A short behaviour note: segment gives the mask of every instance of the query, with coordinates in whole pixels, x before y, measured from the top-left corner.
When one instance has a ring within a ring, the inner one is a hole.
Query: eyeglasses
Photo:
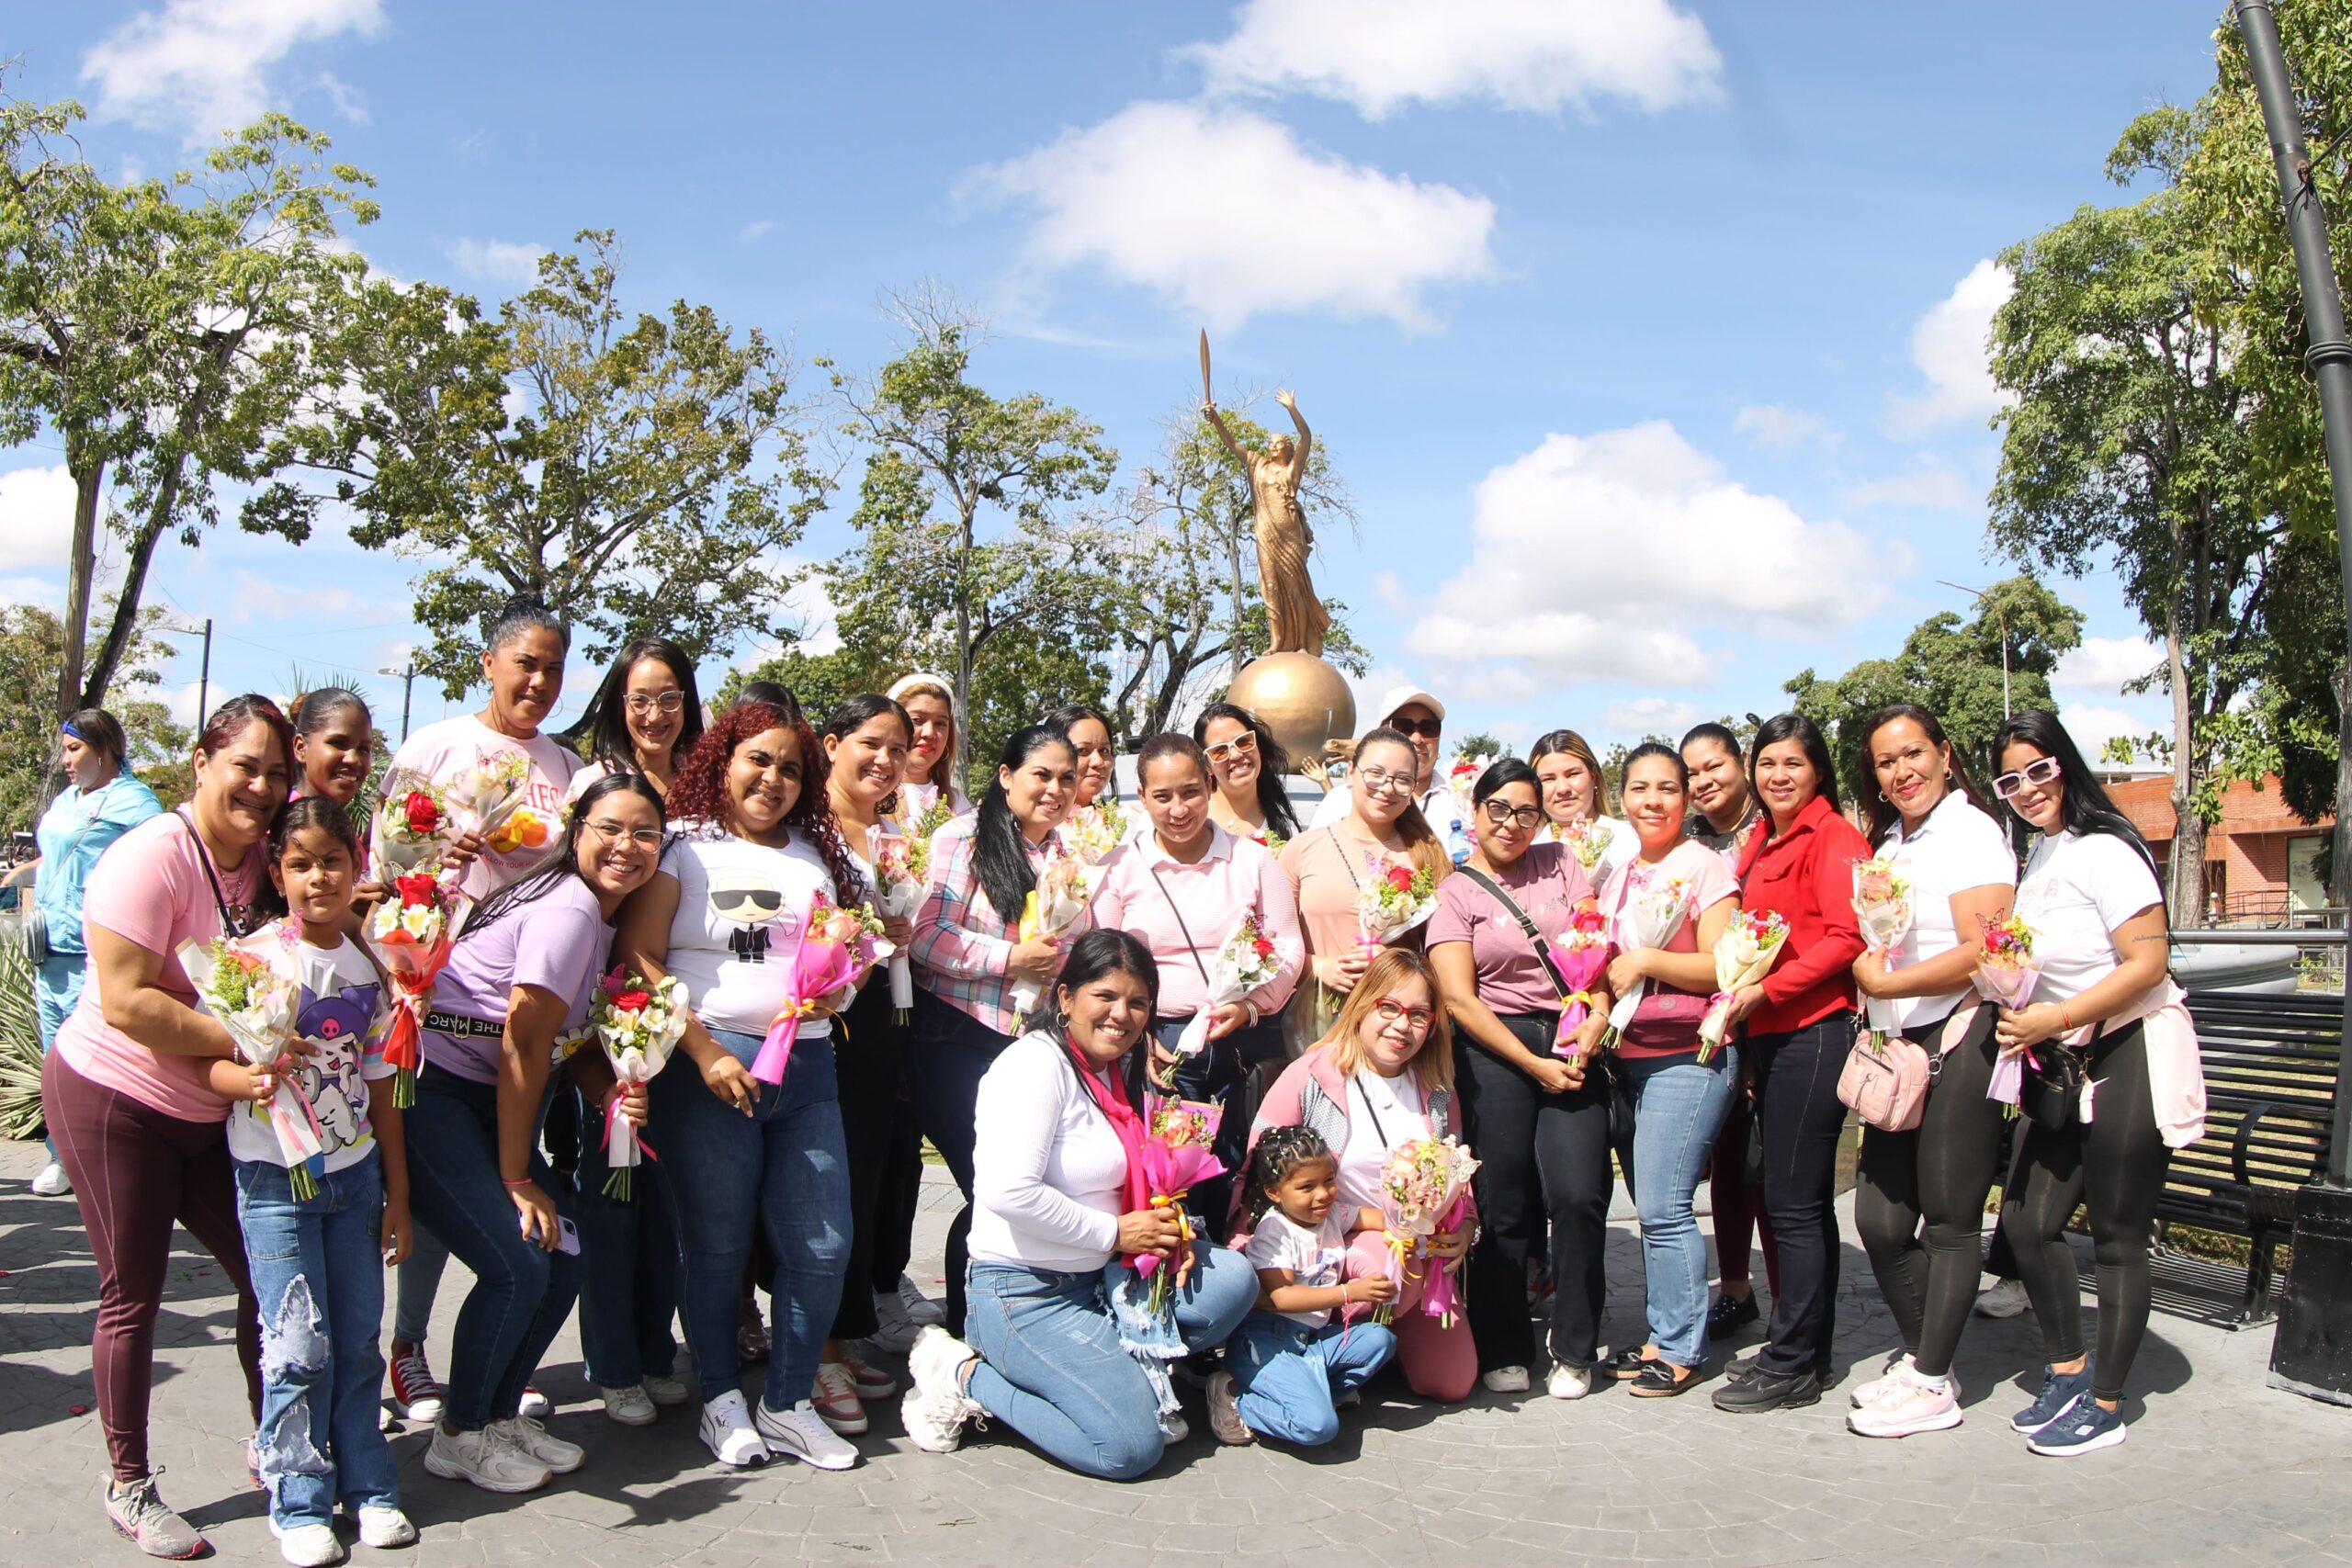
[[[1245,731],[1227,741],[1210,745],[1205,750],[1205,754],[1212,762],[1222,762],[1231,757],[1251,754],[1256,750],[1256,740],[1253,733]]]
[[[657,710],[665,715],[675,715],[682,710],[684,696],[681,691],[673,689],[652,694],[635,693],[628,694],[625,700],[628,710],[632,714],[643,716]]]
[[[1351,774],[1352,782],[1368,794],[1410,793],[1413,784],[1413,775],[1374,768],[1360,768]]]
[[[1384,1025],[1392,1025],[1401,1021],[1414,1033],[1424,1032],[1432,1025],[1434,1015],[1432,1010],[1425,1007],[1411,1006],[1385,998],[1374,1002],[1374,1012]]]
[[[657,829],[629,829],[614,821],[591,821],[583,824],[608,845],[616,844],[625,839],[639,848],[659,851],[664,842],[664,834]]]
[[[1407,719],[1400,716],[1391,716],[1389,727],[1409,736],[1433,739],[1440,737],[1442,730],[1442,721],[1434,717],[1424,719]]]
[[[1512,822],[1524,830],[1533,830],[1542,820],[1542,809],[1534,806],[1513,807],[1499,799],[1488,799],[1481,808],[1489,823],[1498,828]]]
[[[2056,779],[2062,771],[2059,761],[2052,757],[2044,757],[2030,763],[2022,770],[2002,774],[1993,779],[1992,787],[1996,797],[2006,801],[2012,798],[2028,787],[2044,785]]]

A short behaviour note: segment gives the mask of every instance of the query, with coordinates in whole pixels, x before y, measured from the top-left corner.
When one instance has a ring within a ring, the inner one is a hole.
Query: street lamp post
[[[409,736],[411,710],[411,696],[416,667],[412,658],[401,670],[379,669],[378,674],[401,679],[403,685],[402,716],[401,739],[403,744]]]

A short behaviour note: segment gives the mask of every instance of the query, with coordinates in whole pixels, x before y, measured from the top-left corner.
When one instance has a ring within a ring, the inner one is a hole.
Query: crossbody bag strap
[[[1191,953],[1205,987],[1212,985],[1199,949],[1170,890],[1155,866],[1147,865],[1148,870],[1167,903]]]
[[[199,861],[208,880],[223,932],[233,938],[244,935],[241,922],[233,918],[210,855],[192,820],[183,808],[175,808],[174,815],[178,818],[198,852]]]
[[[1561,997],[1566,998],[1574,989],[1565,979],[1532,919],[1500,886],[1484,873],[1466,863],[1454,868],[1487,892],[1511,916],[1532,947]]]

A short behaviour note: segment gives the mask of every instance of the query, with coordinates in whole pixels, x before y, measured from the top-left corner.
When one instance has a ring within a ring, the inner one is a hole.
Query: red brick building
[[[2333,816],[2306,824],[2287,807],[2275,774],[2258,784],[2234,783],[2223,790],[2222,818],[2208,829],[2205,849],[2207,902],[2215,918],[2275,918],[2325,905],[2324,888],[2312,865],[2333,826]],[[2109,792],[2162,860],[2167,855],[2175,829],[2169,776],[2109,783]]]

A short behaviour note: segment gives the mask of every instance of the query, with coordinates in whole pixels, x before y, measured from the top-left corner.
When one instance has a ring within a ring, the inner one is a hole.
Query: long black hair
[[[616,772],[638,772],[634,745],[627,728],[627,687],[630,672],[638,662],[650,658],[667,666],[681,690],[680,730],[672,746],[673,759],[682,759],[700,738],[705,725],[693,660],[675,642],[656,636],[633,639],[622,649],[592,698],[582,726],[589,742],[590,758]]]
[[[999,757],[1000,775],[991,780],[978,806],[973,835],[973,862],[978,882],[1002,920],[1018,923],[1029,895],[1036,886],[1035,874],[1023,842],[1020,824],[1013,817],[1001,775],[1003,770],[1021,768],[1037,752],[1050,746],[1071,751],[1071,746],[1061,728],[1046,723],[1027,725],[1008,739]]]
[[[349,809],[326,796],[310,795],[290,800],[277,820],[266,842],[269,865],[281,862],[295,833],[313,829],[326,833],[350,855],[355,877],[363,858],[360,835]],[[254,906],[267,915],[281,918],[288,913],[288,903],[276,877],[265,875]]]
[[[1273,1204],[1271,1191],[1300,1166],[1319,1161],[1336,1161],[1332,1151],[1320,1134],[1302,1123],[1269,1126],[1261,1133],[1250,1155],[1247,1181],[1247,1212],[1249,1223],[1253,1229]]]
[[[1765,720],[1756,733],[1747,762],[1752,789],[1761,751],[1769,745],[1792,740],[1799,743],[1816,776],[1817,793],[1834,811],[1843,811],[1835,771],[1826,741],[1815,721],[1798,713],[1782,713]],[[1768,839],[1773,830],[1769,809],[1766,814],[1765,832]]]
[[[1260,766],[1255,787],[1258,804],[1266,829],[1286,839],[1296,838],[1302,829],[1281,780],[1291,771],[1291,759],[1268,725],[1250,710],[1227,701],[1209,705],[1194,721],[1192,738],[1205,748],[1205,728],[1213,719],[1223,718],[1240,724],[1252,735]]]
[[[631,772],[605,773],[585,788],[569,810],[561,835],[548,852],[519,878],[490,893],[460,928],[457,942],[468,940],[519,909],[548,895],[568,877],[578,877],[578,842],[593,809],[605,798],[616,793],[631,793],[652,806],[658,820],[667,827],[664,798],[647,779]]]
[[[1899,811],[1877,784],[1871,751],[1874,735],[1888,724],[1905,718],[1918,725],[1931,744],[1942,750],[1947,759],[1951,788],[1961,794],[1968,802],[1991,816],[1993,807],[1973,781],[1957,749],[1952,746],[1936,716],[1919,704],[1899,702],[1883,706],[1867,716],[1860,727],[1858,779],[1864,782],[1864,808],[1868,818],[1867,838],[1874,848],[1883,843],[1900,818]]]
[[[1531,762],[1510,757],[1503,757],[1489,765],[1479,776],[1473,786],[1472,804],[1474,808],[1481,806],[1502,789],[1513,784],[1525,784],[1535,789],[1540,806],[1542,792],[1540,778]]]
[[[1996,731],[1991,749],[1996,769],[2009,744],[2019,740],[2058,761],[2062,785],[2061,817],[2065,829],[2081,836],[2102,832],[2121,839],[2140,855],[2163,889],[2165,876],[2152,851],[2127,817],[2116,807],[2056,715],[2041,710],[2030,710],[2010,716]],[[2009,802],[2001,802],[2015,821],[2025,822]]]
[[[875,719],[887,716],[895,717],[911,746],[912,733],[911,719],[899,702],[882,694],[866,693],[850,696],[838,705],[822,727],[821,740],[842,740]],[[900,809],[900,794],[896,788],[879,803],[878,816],[894,818]],[[831,760],[826,764],[829,782],[831,775]]]
[[[1069,1021],[1059,1000],[1062,989],[1076,991],[1112,972],[1125,973],[1143,984],[1153,1013],[1157,1010],[1159,978],[1157,966],[1148,950],[1132,934],[1116,929],[1096,928],[1084,933],[1071,945],[1054,981],[1037,1009],[1034,1027],[1057,1036],[1066,1029]]]

